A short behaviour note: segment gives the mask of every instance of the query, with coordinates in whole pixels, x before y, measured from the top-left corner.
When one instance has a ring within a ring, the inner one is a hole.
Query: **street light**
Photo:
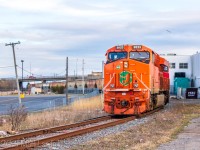
[[[22,64],[22,90],[21,88],[22,91],[22,95],[23,93],[23,64],[24,60],[21,60]]]

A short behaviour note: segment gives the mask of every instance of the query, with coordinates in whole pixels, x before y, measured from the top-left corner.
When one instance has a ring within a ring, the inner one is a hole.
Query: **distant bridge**
[[[28,76],[30,77],[25,77],[23,78],[23,82],[39,81],[43,82],[50,81],[57,81],[66,80],[66,76]],[[68,81],[71,82],[69,81],[81,80],[82,78],[82,76],[76,76],[78,77],[72,76],[68,76]],[[93,78],[88,78],[88,76],[84,76],[85,81],[86,80],[93,79],[98,79],[100,78],[91,77]],[[15,78],[1,78],[0,80],[15,80]],[[19,82],[22,82],[22,78],[19,78]]]
[[[23,80],[24,82],[39,81],[45,82],[48,81],[53,81],[62,80],[66,80],[66,76],[41,76],[33,77],[35,76],[31,76],[27,77],[24,77]],[[68,76],[68,81],[73,81],[77,79],[81,79],[83,77],[79,76],[76,77],[72,76]],[[22,78],[19,78],[19,82],[23,81],[22,80]]]

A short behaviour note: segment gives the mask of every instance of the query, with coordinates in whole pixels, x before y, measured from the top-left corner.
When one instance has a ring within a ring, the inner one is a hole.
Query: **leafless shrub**
[[[6,119],[2,117],[0,117],[0,127],[4,125],[3,124],[7,123],[6,122]]]
[[[11,124],[11,130],[14,131],[18,131],[22,123],[26,120],[27,116],[27,112],[24,105],[20,105],[19,107],[16,107],[12,105],[10,105],[10,108],[8,110],[8,117]]]
[[[0,120],[0,126],[3,126],[3,121],[1,117]]]

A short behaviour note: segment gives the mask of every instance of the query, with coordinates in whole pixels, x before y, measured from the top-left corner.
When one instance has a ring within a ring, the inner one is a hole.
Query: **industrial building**
[[[196,54],[191,56],[192,62],[192,77],[194,81],[194,87],[196,87],[200,88],[200,53],[196,53]]]
[[[176,93],[175,92],[176,77],[184,77],[186,80],[183,81],[186,82],[188,80],[189,84],[189,87],[195,87],[200,88],[200,67],[199,69],[200,63],[200,53],[197,53],[193,55],[186,55],[168,54],[160,54],[169,61],[170,65],[170,70],[169,68],[170,76],[170,93],[172,94]]]

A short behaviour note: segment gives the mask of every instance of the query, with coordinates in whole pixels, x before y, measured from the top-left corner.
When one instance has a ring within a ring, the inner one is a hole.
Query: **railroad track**
[[[100,117],[88,120],[78,123],[67,125],[49,128],[34,131],[6,137],[0,139],[0,150],[21,150],[33,148],[43,145],[47,143],[53,142],[84,134],[102,129],[125,123],[133,120],[137,117],[135,116],[131,116],[123,118],[112,118],[112,116],[102,116],[104,117]],[[161,109],[162,108],[159,108],[152,111],[139,115],[139,117],[143,117],[151,114]]]

